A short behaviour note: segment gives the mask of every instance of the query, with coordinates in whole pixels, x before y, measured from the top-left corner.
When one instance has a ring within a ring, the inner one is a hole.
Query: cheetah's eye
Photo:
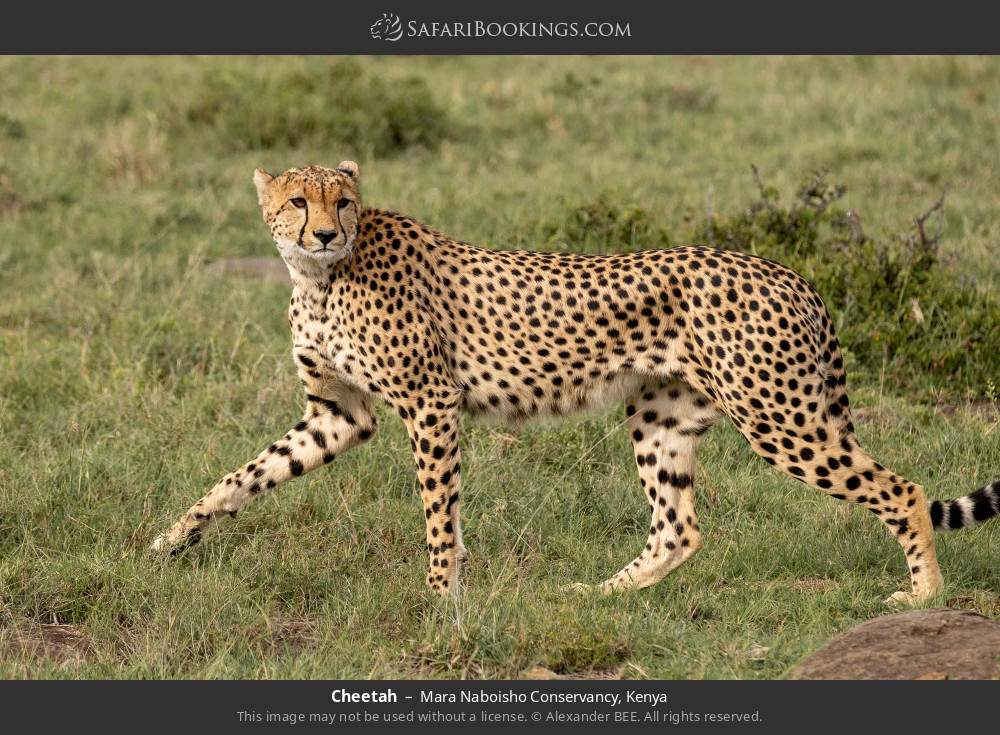
[[[290,199],[290,203],[294,206],[298,208],[304,208],[306,205],[306,199],[299,197]]]
[[[338,209],[342,209],[353,202],[348,198],[342,198],[337,202]]]

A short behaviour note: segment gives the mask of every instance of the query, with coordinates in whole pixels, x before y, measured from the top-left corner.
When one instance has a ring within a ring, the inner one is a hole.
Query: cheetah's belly
[[[628,398],[636,393],[643,379],[641,374],[630,371],[622,371],[611,374],[602,373],[585,379],[575,385],[557,377],[554,381],[539,380],[529,385],[505,385],[506,381],[488,382],[477,380],[473,386],[466,382],[463,397],[463,407],[470,414],[488,419],[495,418],[522,420],[537,417],[572,414],[583,411],[604,409]]]

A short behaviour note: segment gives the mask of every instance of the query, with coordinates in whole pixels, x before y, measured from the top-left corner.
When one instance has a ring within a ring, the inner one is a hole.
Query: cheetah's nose
[[[325,246],[336,236],[336,230],[328,229],[322,230],[314,230],[312,234]]]

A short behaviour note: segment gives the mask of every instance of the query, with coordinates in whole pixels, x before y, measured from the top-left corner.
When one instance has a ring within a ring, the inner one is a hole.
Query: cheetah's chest
[[[328,382],[345,382],[361,388],[365,387],[365,371],[346,331],[336,318],[329,314],[302,313],[292,316],[293,350],[298,367],[313,379]]]

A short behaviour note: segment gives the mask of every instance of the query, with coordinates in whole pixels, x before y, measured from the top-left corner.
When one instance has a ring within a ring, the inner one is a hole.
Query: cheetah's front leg
[[[442,596],[457,591],[461,564],[466,556],[461,533],[459,511],[460,453],[457,440],[459,421],[457,407],[450,401],[432,400],[423,401],[419,406],[401,410],[406,423],[417,468],[426,523],[426,538],[429,560],[427,584]]]
[[[199,541],[204,531],[219,517],[225,515],[232,517],[252,500],[285,481],[306,473],[333,460],[335,456],[367,439],[375,430],[375,419],[366,401],[358,395],[338,395],[337,400],[307,394],[307,408],[303,419],[281,439],[271,445],[250,462],[225,476],[200,500],[191,507],[167,532],[155,539],[151,547],[155,551],[176,554]]]

